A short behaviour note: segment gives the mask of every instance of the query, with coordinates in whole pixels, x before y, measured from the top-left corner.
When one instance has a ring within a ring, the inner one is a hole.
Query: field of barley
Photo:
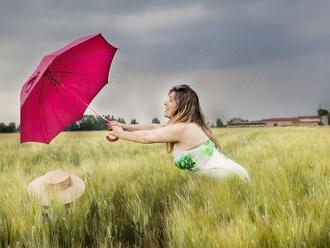
[[[31,143],[19,145],[19,134],[0,134],[0,247],[201,247],[330,247],[330,127],[279,127],[277,128],[261,128],[213,129],[224,153],[244,166],[252,178],[248,184],[235,179],[220,183],[176,168],[165,148],[165,144],[139,144],[120,140],[114,143],[107,142],[104,138],[107,132],[65,132],[56,137],[50,145]],[[85,193],[66,210],[63,206],[55,206],[45,209],[27,195],[26,188],[29,182],[50,170],[60,168],[82,177],[86,185]],[[45,211],[49,218],[45,220]]]

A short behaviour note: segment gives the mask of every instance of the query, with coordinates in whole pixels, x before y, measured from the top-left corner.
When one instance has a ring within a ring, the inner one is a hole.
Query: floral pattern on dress
[[[181,156],[180,156],[178,160],[176,162],[177,167],[184,170],[186,169],[187,170],[194,171],[194,166],[196,163],[195,159],[194,158],[191,154],[185,154]]]
[[[217,149],[215,145],[211,140],[207,140],[197,148],[198,149],[194,148],[192,150],[188,150],[177,156],[177,158],[174,158],[174,162],[176,166],[180,169],[187,170],[194,172],[198,171],[199,169],[197,165],[198,160],[202,159],[201,158],[198,154],[202,155],[205,159],[209,159],[213,154],[216,149]]]
[[[204,144],[201,145],[201,152],[207,157],[211,157],[215,149],[215,145],[214,144],[211,140],[207,140]]]

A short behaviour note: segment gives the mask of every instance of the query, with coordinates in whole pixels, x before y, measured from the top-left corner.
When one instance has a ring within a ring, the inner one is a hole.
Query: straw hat
[[[82,179],[63,170],[58,169],[50,171],[46,174],[35,179],[28,185],[27,190],[29,194],[35,197],[40,201],[42,205],[48,206],[52,200],[58,200],[60,203],[65,204],[72,202],[81,196],[85,189],[85,184]]]

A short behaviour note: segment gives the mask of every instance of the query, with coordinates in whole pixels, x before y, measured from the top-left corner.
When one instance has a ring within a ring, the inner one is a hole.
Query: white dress
[[[241,165],[229,158],[218,150],[215,145],[211,140],[207,140],[195,148],[183,151],[173,155],[173,161],[177,167],[184,170],[188,170],[194,172],[198,174],[205,175],[209,176],[218,180],[222,180],[232,176],[238,176],[244,180],[249,180],[249,175],[245,168],[244,169]]]

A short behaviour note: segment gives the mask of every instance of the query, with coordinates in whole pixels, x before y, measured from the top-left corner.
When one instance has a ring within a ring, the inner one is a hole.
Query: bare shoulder
[[[197,130],[201,130],[201,128],[198,124],[193,122],[188,122],[190,123],[180,123],[162,124],[164,128],[165,127],[171,127],[177,129],[183,129],[189,131]]]
[[[166,124],[162,127],[167,127],[172,129],[176,129],[180,130],[179,129],[181,130],[185,128],[186,127],[186,123],[169,123],[171,124]]]
[[[197,123],[193,122],[188,122],[190,123],[185,123],[185,129],[192,131],[195,130],[202,130],[202,129]]]
[[[206,135],[202,127],[196,123],[195,122],[191,122],[189,123],[185,123],[183,130],[183,135],[188,138],[197,139],[203,139]]]
[[[182,127],[182,131],[181,133],[179,142],[175,144],[175,149],[176,151],[180,151],[190,149],[197,146],[206,140],[208,137],[205,133],[201,126],[196,123],[192,122],[188,123],[183,123]]]
[[[177,136],[178,139],[181,139],[182,133],[184,133],[187,124],[185,123],[169,123],[171,124],[167,124],[161,128],[163,130],[167,132],[172,133]]]

